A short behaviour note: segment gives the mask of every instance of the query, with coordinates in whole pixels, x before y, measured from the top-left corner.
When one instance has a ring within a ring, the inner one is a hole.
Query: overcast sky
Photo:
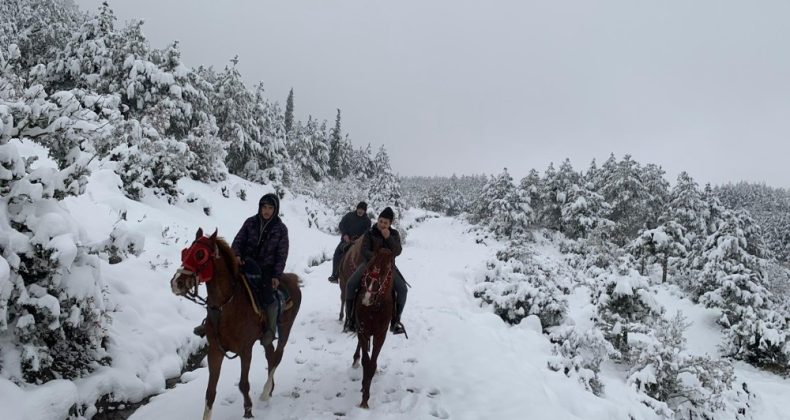
[[[660,163],[673,181],[678,172],[685,169],[701,183],[747,179],[790,188],[790,1],[679,0],[645,1],[536,0],[504,1],[428,0],[387,1],[143,0],[110,1],[121,23],[137,17],[145,20],[144,30],[155,48],[179,39],[186,65],[211,64],[221,68],[238,53],[241,71],[249,85],[263,80],[270,97],[284,103],[289,89],[294,87],[297,116],[334,120],[335,108],[342,108],[344,129],[357,145],[387,146],[395,170],[403,175],[440,175],[500,172],[506,166],[516,178],[569,156],[575,167],[585,169],[593,157],[602,162],[612,152],[619,157],[630,152],[638,161]],[[75,0],[83,8],[95,10],[101,0]]]

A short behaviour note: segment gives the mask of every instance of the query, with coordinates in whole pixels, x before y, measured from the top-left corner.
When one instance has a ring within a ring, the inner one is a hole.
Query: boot
[[[404,334],[406,333],[404,325],[400,322],[400,317],[398,316],[394,318],[393,318],[391,322],[391,325],[390,330],[393,334],[397,335],[400,334]]]
[[[329,282],[332,283],[338,283],[338,276],[334,274],[332,274],[328,279]]]
[[[349,298],[346,302],[346,312],[345,310],[346,316],[345,323],[343,329],[344,333],[352,332],[356,332],[356,325],[355,318],[353,313],[354,305],[354,301]]]
[[[273,302],[266,306],[265,310],[266,312],[266,328],[263,333],[260,339],[261,345],[266,346],[271,345],[275,338],[279,308],[277,300]]]
[[[206,334],[205,325],[206,320],[204,319],[201,323],[200,325],[196,326],[193,330],[193,334],[194,334],[200,337],[205,337]]]

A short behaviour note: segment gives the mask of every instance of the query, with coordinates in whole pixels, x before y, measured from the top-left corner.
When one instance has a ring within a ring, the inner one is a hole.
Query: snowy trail
[[[623,418],[624,409],[583,391],[577,383],[545,368],[550,352],[549,343],[541,334],[524,328],[510,328],[489,311],[479,308],[466,285],[495,250],[478,244],[465,231],[467,224],[449,218],[429,219],[411,230],[398,264],[412,286],[404,318],[411,339],[389,335],[379,360],[379,370],[372,383],[371,410],[356,408],[361,398],[360,390],[361,369],[350,368],[356,340],[342,333],[337,317],[339,306],[338,286],[326,282],[330,263],[324,263],[312,272],[300,273],[305,282],[303,304],[282,363],[276,374],[276,388],[272,399],[264,404],[257,399],[264,385],[266,372],[262,348],[256,346],[251,375],[255,417],[260,418],[295,419],[436,419],[526,418],[546,419]],[[136,412],[131,419],[200,419],[208,371],[203,368],[185,375],[185,382],[157,397]],[[214,419],[238,419],[243,412],[241,395],[237,387],[240,370],[238,360],[226,361],[223,365],[214,412]]]

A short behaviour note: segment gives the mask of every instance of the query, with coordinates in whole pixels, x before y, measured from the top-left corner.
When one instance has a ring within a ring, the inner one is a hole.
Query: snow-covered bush
[[[598,376],[600,365],[603,361],[617,353],[613,346],[606,340],[600,329],[596,328],[581,330],[577,327],[572,325],[562,325],[551,329],[550,339],[554,346],[553,350],[555,357],[549,361],[549,368],[555,371],[560,371],[569,377],[575,377],[590,391],[599,396],[603,394],[603,385]]]
[[[597,298],[599,323],[607,339],[613,344],[616,349],[626,355],[629,347],[629,334],[638,334],[647,332],[663,313],[663,309],[649,290],[649,280],[635,270],[630,259],[622,258],[618,267],[608,270],[592,269],[588,272],[594,273],[595,281],[598,285]]]
[[[569,293],[569,288],[560,286],[564,282],[568,282],[569,273],[562,271],[559,267],[551,265],[520,250],[521,259],[505,254],[500,254],[498,258],[488,262],[484,281],[475,287],[474,295],[485,302],[493,305],[495,313],[508,323],[516,324],[529,315],[537,315],[540,319],[544,329],[559,325],[567,314],[567,300],[564,295]]]
[[[90,248],[91,252],[106,255],[109,263],[114,264],[120,263],[130,255],[138,256],[143,252],[145,245],[145,236],[139,232],[134,231],[129,229],[125,222],[118,222],[114,227],[108,238],[97,243],[91,244]]]
[[[628,383],[651,398],[666,404],[679,418],[692,418],[714,419],[726,415],[730,418],[734,418],[739,409],[744,407],[746,396],[741,392],[733,390],[734,375],[731,363],[726,360],[714,360],[706,356],[693,356],[685,353],[685,340],[683,333],[688,326],[682,314],[678,313],[671,319],[658,322],[650,333],[631,337],[629,345],[629,360],[631,364]]]

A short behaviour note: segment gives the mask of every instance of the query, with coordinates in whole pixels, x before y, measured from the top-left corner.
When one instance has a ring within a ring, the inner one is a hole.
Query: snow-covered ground
[[[271,402],[256,404],[255,416],[285,419],[368,418],[382,419],[429,418],[478,419],[486,418],[517,419],[528,413],[535,419],[598,419],[623,418],[628,411],[584,391],[576,382],[545,368],[551,352],[549,343],[540,333],[525,327],[509,327],[497,317],[477,304],[468,288],[494,249],[477,244],[465,231],[469,226],[450,218],[428,219],[412,231],[398,263],[412,287],[404,319],[411,337],[389,336],[379,361],[379,373],[374,377],[370,410],[359,409],[361,370],[350,368],[356,340],[342,333],[337,317],[339,294],[337,286],[328,283],[329,264],[299,273],[305,281],[303,305],[283,362],[277,373],[277,387]],[[136,412],[132,419],[197,418],[202,414],[202,398],[207,380],[207,368],[187,375],[189,381],[158,397]],[[217,418],[237,418],[242,412],[242,401],[238,389],[239,363],[227,360],[223,367],[214,414]],[[251,386],[259,394],[265,381],[265,360],[261,349],[253,359]]]
[[[479,245],[465,222],[445,217],[430,217],[419,223],[415,221],[428,213],[412,210],[394,225],[410,227],[398,264],[412,286],[404,320],[411,337],[389,336],[379,360],[379,371],[373,380],[370,410],[359,409],[361,369],[350,368],[356,339],[342,333],[337,317],[340,303],[338,286],[326,282],[331,262],[314,265],[331,255],[338,238],[314,227],[335,225],[338,219],[314,200],[288,194],[282,201],[282,215],[290,231],[291,249],[287,270],[297,273],[304,282],[302,307],[276,378],[274,397],[266,403],[257,400],[267,376],[262,348],[256,346],[251,373],[255,417],[285,419],[486,419],[657,419],[626,384],[624,372],[612,363],[605,364],[600,376],[606,391],[602,398],[584,390],[578,382],[546,367],[552,355],[551,345],[533,316],[516,326],[509,326],[473,297],[472,290],[500,245],[491,241]],[[179,263],[180,250],[192,241],[198,226],[232,239],[245,217],[254,213],[258,198],[271,189],[235,178],[214,186],[183,180],[180,186],[193,202],[184,199],[173,205],[154,197],[138,202],[127,199],[118,191],[119,178],[112,171],[95,170],[85,195],[65,200],[64,204],[81,223],[89,241],[104,241],[118,223],[145,237],[145,252],[115,265],[101,264],[113,312],[107,347],[114,363],[78,381],[56,380],[41,386],[21,387],[0,378],[0,417],[4,419],[60,419],[68,416],[69,408],[111,392],[118,401],[136,402],[151,394],[159,394],[133,414],[132,419],[192,419],[201,417],[208,373],[205,367],[183,374],[177,387],[166,390],[165,379],[179,375],[187,356],[203,343],[190,332],[205,314],[202,308],[170,293],[169,280]],[[670,315],[680,309],[692,324],[687,332],[688,352],[717,356],[720,337],[716,311],[693,304],[672,287],[656,286],[656,297]],[[750,414],[757,419],[790,419],[783,407],[790,381],[740,363],[736,365],[737,378],[757,394]],[[243,412],[241,395],[238,389],[239,361],[224,361],[214,412],[214,419],[240,418]],[[589,289],[580,285],[569,296],[569,319],[581,328],[591,327],[594,308],[589,301]],[[542,240],[533,247],[547,264],[566,264],[556,246]],[[42,154],[34,145],[26,144],[26,154]],[[236,196],[243,188],[248,200]]]
[[[679,311],[684,315],[691,324],[685,334],[687,340],[689,352],[696,355],[709,355],[715,357],[720,357],[720,352],[718,346],[721,341],[720,327],[715,321],[721,317],[720,311],[695,304],[674,286],[657,286],[654,288],[658,301],[666,307],[669,314]],[[790,391],[790,380],[756,368],[743,362],[736,362],[733,367],[738,384],[746,383],[748,390],[756,395],[752,408],[756,419],[775,420],[785,419],[790,420],[790,412],[787,408],[787,396]]]

